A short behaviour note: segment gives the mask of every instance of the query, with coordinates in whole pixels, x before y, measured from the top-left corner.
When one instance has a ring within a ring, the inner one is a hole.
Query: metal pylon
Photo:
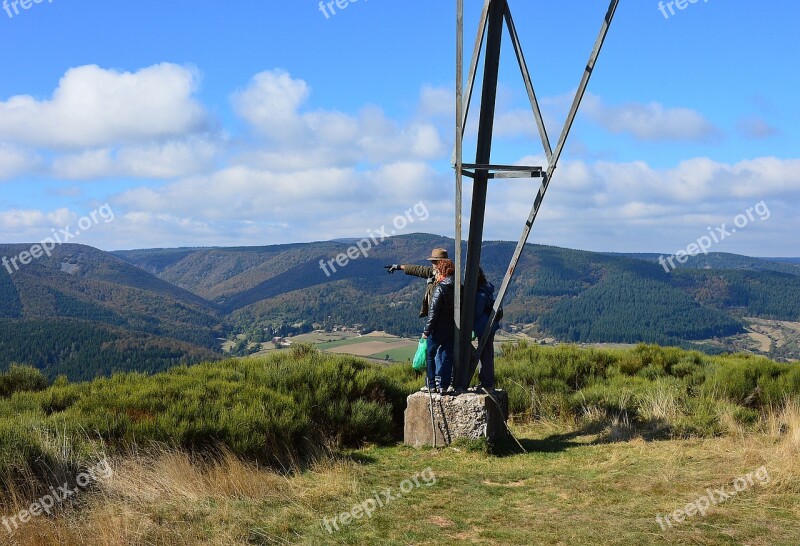
[[[461,280],[462,260],[462,195],[463,175],[474,179],[463,296],[455,290],[455,315],[456,330],[454,384],[457,389],[466,389],[475,371],[470,365],[472,325],[474,321],[474,308],[478,282],[488,180],[503,178],[542,178],[541,185],[499,290],[487,327],[478,345],[478,356],[482,353],[495,322],[497,312],[502,303],[563,150],[620,0],[611,0],[600,31],[582,77],[556,147],[552,149],[529,72],[507,0],[485,0],[469,70],[465,100],[463,85],[463,0],[457,0],[456,111],[456,142],[453,160],[456,176],[455,254],[456,279]],[[502,34],[504,21],[508,30],[526,88],[547,161],[547,166],[491,165],[491,151]],[[486,39],[482,93],[475,163],[463,163],[463,138],[480,57]]]

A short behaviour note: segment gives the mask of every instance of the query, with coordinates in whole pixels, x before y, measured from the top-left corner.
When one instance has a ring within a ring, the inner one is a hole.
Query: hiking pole
[[[434,417],[433,407],[433,403],[432,394],[429,383],[429,379],[426,372],[426,385],[428,390],[429,398],[429,406],[431,418],[433,439],[433,447],[435,448],[437,447],[436,442],[436,429]]]

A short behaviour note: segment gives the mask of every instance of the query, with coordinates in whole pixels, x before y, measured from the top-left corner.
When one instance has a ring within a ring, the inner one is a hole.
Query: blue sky
[[[453,177],[448,164],[453,144],[455,0],[360,0],[333,11],[312,0],[209,2],[27,0],[0,13],[0,242],[35,242],[108,204],[115,218],[86,229],[76,241],[107,249],[177,246],[258,245],[365,236],[421,202],[429,213],[403,229],[453,235]],[[680,9],[649,0],[622,0],[587,96],[530,241],[589,250],[673,253],[758,205],[761,212],[710,250],[764,256],[799,256],[800,118],[795,67],[799,50],[795,27],[800,7],[795,1],[699,0]],[[608,3],[604,0],[509,1],[554,144]],[[545,162],[509,42],[504,41],[493,161],[500,163]],[[539,182],[523,180],[491,183],[485,239],[517,240]],[[465,0],[466,52],[471,52],[481,1]],[[471,117],[464,158],[474,158],[475,118]]]

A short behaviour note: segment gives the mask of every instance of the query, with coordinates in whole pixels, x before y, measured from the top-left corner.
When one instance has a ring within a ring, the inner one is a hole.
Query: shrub
[[[0,397],[8,397],[17,392],[30,391],[41,391],[48,387],[48,382],[43,373],[34,367],[12,364],[9,368],[7,372],[0,374]]]
[[[707,356],[698,352],[641,344],[628,351],[582,349],[572,346],[544,347],[504,344],[505,354],[497,361],[497,383],[509,392],[511,412],[526,418],[539,419],[607,420],[620,415],[630,418],[632,424],[655,426],[679,436],[698,436],[719,434],[726,429],[720,425],[720,412],[723,407],[730,421],[751,427],[760,415],[781,404],[788,396],[800,394],[800,365],[778,363],[750,355]]]
[[[318,454],[322,446],[335,448],[357,446],[365,442],[383,443],[391,440],[402,427],[402,412],[407,392],[378,366],[356,358],[323,354],[315,350],[302,349],[294,352],[286,351],[269,358],[233,360],[178,368],[151,376],[136,373],[120,374],[86,383],[66,384],[62,382],[42,392],[22,392],[0,403],[0,424],[10,427],[5,436],[0,435],[0,465],[9,462],[19,467],[24,461],[45,460],[42,454],[50,451],[34,438],[61,434],[65,445],[80,445],[93,442],[111,451],[162,443],[200,453],[226,446],[234,454],[284,468],[289,468]],[[36,425],[41,435],[23,437],[12,435],[21,414]]]
[[[48,389],[41,374],[30,368],[14,367],[0,377],[6,397],[0,399],[0,467],[6,471],[0,478],[8,487],[13,476],[29,475],[44,481],[73,469],[98,449],[122,451],[162,443],[200,454],[226,449],[237,455],[287,469],[312,458],[324,448],[339,448],[387,442],[400,436],[407,396],[423,383],[421,377],[406,364],[384,367],[353,357],[321,353],[309,346],[299,345],[268,357],[230,360],[177,368],[153,376],[130,372],[74,385],[60,378]],[[510,409],[515,418],[555,420],[612,426],[615,421],[681,436],[706,436],[720,434],[737,426],[754,426],[770,407],[779,407],[788,396],[800,394],[800,365],[775,363],[766,359],[739,355],[708,357],[692,352],[641,344],[631,351],[584,349],[573,346],[544,347],[504,344],[504,354],[497,359],[497,385],[509,392]]]
[[[791,387],[788,383],[788,375],[794,365],[776,363],[763,358],[754,358],[748,355],[738,355],[716,359],[708,371],[704,387],[708,391],[718,393],[731,401],[753,407],[778,402],[792,392],[786,392],[786,388]]]
[[[634,354],[629,354],[620,360],[618,364],[620,372],[623,374],[631,376],[636,375],[645,365],[640,357]]]
[[[655,380],[661,377],[667,376],[666,371],[661,367],[653,364],[649,364],[638,371],[636,375],[650,380]]]

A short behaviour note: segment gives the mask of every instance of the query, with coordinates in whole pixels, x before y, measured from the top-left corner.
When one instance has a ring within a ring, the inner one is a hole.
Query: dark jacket
[[[488,323],[489,316],[491,312],[491,306],[494,300],[494,286],[489,282],[479,286],[476,294],[474,320],[473,330],[478,337],[482,336],[485,329]],[[499,321],[496,321],[493,329],[495,333],[499,328]]]
[[[448,276],[436,285],[432,295],[427,323],[424,331],[426,335],[432,335],[438,340],[446,340],[454,338],[455,331],[454,318],[454,293],[455,281],[453,276]]]
[[[421,306],[419,317],[424,317],[428,316],[430,306],[430,302],[436,283],[434,270],[432,266],[422,266],[410,264],[404,264],[403,269],[406,275],[411,275],[426,278],[427,282],[426,289]]]

